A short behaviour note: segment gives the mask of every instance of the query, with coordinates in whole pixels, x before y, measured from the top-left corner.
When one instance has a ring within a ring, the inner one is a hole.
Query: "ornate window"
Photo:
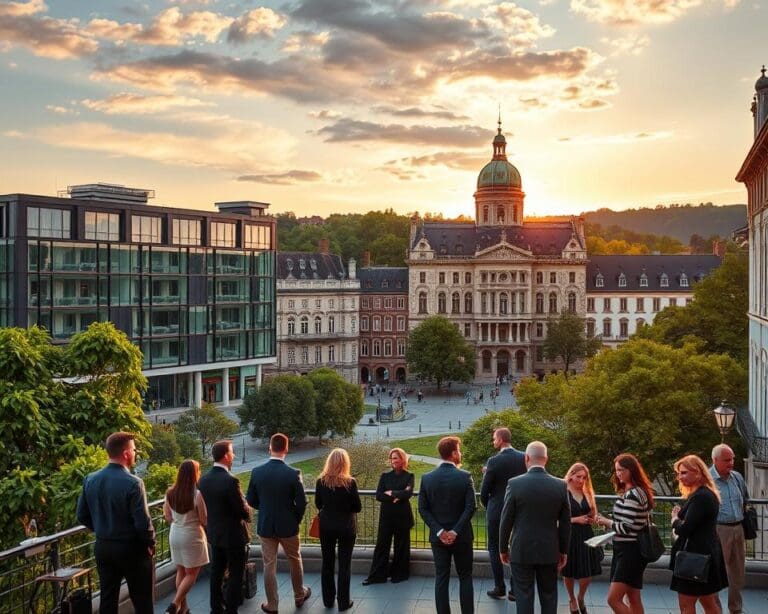
[[[645,310],[644,303],[644,299],[643,297],[640,297],[636,298],[636,312],[644,312]]]
[[[504,206],[500,204],[497,208],[496,218],[497,216],[497,222],[503,224],[505,220],[505,213]]]
[[[315,346],[315,363],[318,364],[322,363],[322,346]]]
[[[380,356],[381,354],[381,344],[380,340],[376,339],[374,339],[372,345],[372,355],[375,356]]]
[[[314,332],[319,335],[322,331],[322,321],[321,319],[318,315],[314,320]]]
[[[549,277],[549,282],[553,284],[557,283],[557,273],[555,272],[550,272]]]
[[[361,316],[360,323],[360,330],[363,331],[368,331],[369,329],[369,320],[368,316]]]
[[[557,295],[554,291],[549,294],[549,313],[557,313],[558,309],[558,304]]]
[[[330,333],[334,333],[335,331],[335,317],[333,316],[329,316],[328,319],[328,332]]]
[[[296,352],[294,347],[289,347],[287,350],[287,361],[288,365],[295,365],[296,363]]]
[[[679,283],[680,287],[689,287],[689,283],[687,275],[685,273],[681,273]]]
[[[397,355],[400,356],[405,356],[406,352],[406,341],[402,339],[398,339],[397,344]]]
[[[568,295],[568,309],[571,313],[575,313],[577,308],[577,298],[575,292],[569,292]]]
[[[604,278],[602,274],[598,272],[595,278],[595,287],[604,287]]]
[[[612,331],[612,323],[611,319],[607,318],[603,320],[603,337],[607,338],[611,337]]]
[[[459,292],[454,292],[452,295],[452,307],[451,312],[455,314],[460,313],[460,296]]]
[[[460,282],[460,275],[458,272],[454,272],[452,275],[452,280],[453,284],[459,284]]]
[[[374,316],[372,320],[372,330],[375,331],[380,331],[381,329],[381,318],[378,316]]]
[[[446,295],[443,291],[438,294],[438,313],[444,314],[446,311],[447,306],[446,305]]]
[[[400,331],[405,331],[405,326],[406,322],[405,317],[401,316],[397,317],[397,330]]]
[[[328,347],[328,362],[330,363],[334,363],[336,359],[335,356],[335,347],[336,346],[332,345]]]
[[[473,298],[471,292],[467,292],[464,296],[464,309],[465,313],[472,313],[473,307]]]
[[[361,340],[360,347],[360,356],[368,356],[369,352],[369,348],[368,341],[366,340]]]
[[[627,283],[627,279],[625,274],[623,272],[619,275],[618,280],[618,286],[621,287],[626,287]]]
[[[619,323],[620,327],[619,336],[623,338],[629,337],[628,336],[628,321],[626,318],[622,318]]]
[[[466,284],[470,284],[472,280],[472,274],[469,272],[465,272],[465,282]]]
[[[538,314],[544,313],[544,297],[543,293],[537,293],[536,296],[536,313],[540,313]]]
[[[642,273],[640,277],[639,283],[640,287],[648,287],[648,277],[646,273]]]
[[[290,318],[288,319],[287,328],[287,333],[290,337],[291,336],[295,335],[296,326],[295,325],[295,320],[294,318]]]
[[[445,284],[446,282],[446,277],[445,272],[439,272],[438,277],[439,275],[439,284]]]
[[[669,279],[667,274],[666,273],[662,273],[660,277],[660,287],[668,287],[669,285]]]
[[[420,292],[418,298],[418,313],[423,314],[427,313],[427,292]]]
[[[499,297],[499,313],[502,315],[507,315],[509,307],[508,295],[505,293],[501,293]]]
[[[302,316],[300,320],[300,333],[303,334],[308,334],[308,328],[309,322],[307,317],[306,316]]]
[[[543,272],[537,272],[536,275],[536,283],[538,284],[542,284],[543,282]]]
[[[392,354],[392,341],[390,340],[385,340],[383,345],[384,347],[384,356],[391,356]]]
[[[387,315],[384,319],[384,331],[392,331],[392,317]]]

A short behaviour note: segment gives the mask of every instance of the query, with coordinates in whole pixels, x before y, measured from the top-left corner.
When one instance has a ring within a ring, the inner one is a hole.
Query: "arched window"
[[[384,319],[384,331],[391,331],[392,329],[392,317],[387,315]]]
[[[577,300],[575,291],[568,293],[568,309],[571,313],[575,313],[577,308]]]
[[[646,273],[642,273],[640,277],[640,279],[639,283],[640,287],[648,287],[648,277]]]
[[[636,332],[646,325],[646,321],[642,318],[638,318],[636,322]]]
[[[443,291],[438,294],[438,313],[442,313],[442,314],[446,313],[446,295]]]
[[[384,343],[384,355],[387,356],[391,356],[392,354],[392,341],[390,340],[385,340]]]
[[[668,287],[669,285],[669,279],[667,274],[666,273],[662,273],[660,277],[660,287]]]
[[[627,279],[625,274],[623,272],[619,275],[618,280],[618,286],[621,287],[626,287],[627,283]]]
[[[596,277],[595,278],[595,286],[598,287],[604,287],[604,277],[601,273],[597,273]]]
[[[328,332],[332,333],[335,332],[335,317],[333,316],[329,316],[328,319]]]
[[[307,334],[308,332],[308,327],[309,321],[307,316],[302,316],[300,320],[300,333],[303,334]]]
[[[368,316],[362,316],[360,320],[360,330],[363,331],[368,331],[369,329],[369,320]]]
[[[368,341],[366,340],[361,340],[360,349],[360,355],[363,356],[368,356],[369,352],[369,348]]]
[[[483,207],[483,221],[484,223],[488,223],[489,219],[489,208],[487,205]]]
[[[628,319],[624,318],[621,318],[619,322],[620,328],[619,335],[622,339],[628,337]]]
[[[507,315],[509,308],[509,304],[508,295],[505,293],[500,293],[499,298],[499,311],[501,315]]]
[[[380,331],[381,329],[381,318],[378,316],[374,316],[372,320],[372,330],[375,331]]]
[[[456,314],[460,313],[460,303],[461,301],[459,292],[454,292],[452,295],[452,313]]]
[[[499,205],[497,208],[496,219],[497,217],[496,221],[503,224],[505,220],[505,210],[503,205]]]
[[[543,293],[537,293],[536,296],[536,313],[540,313],[538,314],[544,313],[544,297]]]
[[[467,292],[464,296],[464,309],[465,313],[472,313],[473,309],[473,298],[471,292]]]
[[[419,293],[418,300],[418,313],[423,314],[427,314],[427,293],[423,291]]]
[[[319,316],[314,318],[314,332],[318,334],[322,332],[322,321],[320,317]]]
[[[603,337],[610,338],[612,334],[612,322],[610,318],[605,318],[603,321]]]
[[[287,328],[287,334],[291,336],[294,335],[296,331],[295,320],[294,318],[290,318],[288,319]]]
[[[558,309],[558,304],[557,295],[554,291],[549,294],[549,313],[557,313]]]
[[[373,347],[372,355],[375,356],[380,356],[381,354],[381,345],[380,340],[376,339],[374,341],[373,339],[372,349]]]
[[[680,287],[688,287],[689,285],[687,274],[683,273],[680,276]]]

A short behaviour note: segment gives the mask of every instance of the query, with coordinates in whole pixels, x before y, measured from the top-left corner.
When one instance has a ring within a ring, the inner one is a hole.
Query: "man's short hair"
[[[129,432],[120,431],[110,434],[106,441],[106,451],[109,458],[117,458],[127,447],[129,442],[135,440],[135,435]]]
[[[271,436],[269,446],[272,452],[281,453],[288,451],[289,440],[287,436],[281,433],[276,433]]]
[[[506,427],[500,427],[494,430],[494,436],[498,437],[503,443],[510,444],[512,435],[510,430]]]
[[[728,450],[733,453],[733,450],[726,444],[722,443],[714,446],[711,453],[711,457],[713,461],[718,459],[724,451]]]
[[[538,441],[530,442],[526,448],[525,454],[532,460],[546,460],[548,456],[547,446],[542,442]]]
[[[437,445],[437,450],[442,460],[449,460],[453,453],[457,450],[461,443],[461,438],[454,436],[447,436],[440,439]]]
[[[211,451],[214,462],[218,462],[222,460],[229,450],[232,444],[232,440],[220,440],[213,444]]]

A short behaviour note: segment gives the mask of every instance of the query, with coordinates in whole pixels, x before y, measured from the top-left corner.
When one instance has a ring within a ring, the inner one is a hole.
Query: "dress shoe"
[[[177,614],[177,607],[174,603],[170,603],[166,610],[165,611],[166,614]]]
[[[404,577],[400,578],[392,578],[391,581],[392,584],[395,584],[406,581],[410,578],[407,577]]]
[[[261,610],[266,613],[271,614],[278,614],[278,610],[276,608],[275,610],[269,609],[265,603],[261,603]]]
[[[386,583],[386,579],[379,579],[367,578],[362,581],[362,585],[366,586],[374,584],[385,583]]]
[[[585,602],[579,602],[578,606],[580,611],[580,614],[587,614],[587,609],[584,603]]]
[[[295,607],[300,609],[309,598],[311,596],[312,592],[310,587],[304,587],[304,593],[303,597],[295,599]]]
[[[506,596],[506,590],[503,588],[496,587],[493,589],[487,591],[487,595],[492,598],[497,599],[504,599]]]
[[[509,591],[509,592],[507,596],[509,601],[515,601],[515,596],[513,591]]]
[[[345,611],[350,609],[353,607],[354,603],[353,601],[350,601],[347,605],[343,606],[339,606],[338,610],[341,611]]]

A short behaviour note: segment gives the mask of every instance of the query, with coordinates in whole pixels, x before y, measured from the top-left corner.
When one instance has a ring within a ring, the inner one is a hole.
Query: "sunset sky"
[[[218,0],[136,1],[32,0],[0,3],[0,193],[22,192],[52,195],[68,185],[101,181],[157,190],[154,203],[208,209],[218,200],[258,200],[272,203],[271,211],[310,215],[383,209],[472,215],[476,174],[489,158],[500,105],[509,159],[521,171],[528,215],[567,214],[607,207],[616,209],[679,202],[744,203],[746,191],[733,179],[752,141],[750,102],[761,64],[768,63],[768,0],[521,0],[513,3],[476,0],[296,0],[271,2]]]

